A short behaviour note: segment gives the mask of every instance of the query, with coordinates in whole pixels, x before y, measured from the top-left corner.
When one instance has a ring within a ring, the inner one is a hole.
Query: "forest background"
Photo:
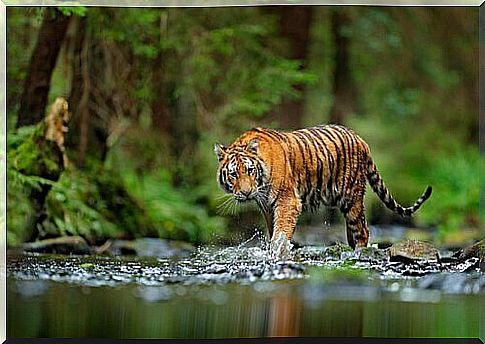
[[[96,245],[110,238],[162,237],[199,243],[239,241],[264,223],[253,207],[243,207],[236,215],[220,209],[225,199],[216,182],[217,161],[212,150],[214,142],[230,143],[243,131],[256,126],[291,129],[327,123],[340,123],[355,129],[369,144],[381,174],[395,197],[403,204],[411,204],[429,184],[435,189],[432,197],[412,219],[403,220],[386,210],[370,191],[366,199],[369,224],[402,224],[438,230],[440,239],[481,228],[485,214],[479,212],[479,168],[484,164],[479,154],[478,117],[478,8],[277,6],[230,8],[185,8],[7,7],[7,217],[7,245],[49,237],[79,235]],[[44,118],[58,96],[68,99],[70,117],[62,153],[56,145],[44,144]],[[342,219],[332,211],[303,216],[299,225],[341,223]],[[60,157],[63,152],[70,163]]]

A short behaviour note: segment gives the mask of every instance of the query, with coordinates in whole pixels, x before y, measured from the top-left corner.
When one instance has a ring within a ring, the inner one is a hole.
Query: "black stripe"
[[[349,180],[344,179],[343,177],[342,184],[342,195],[345,197],[348,191],[348,184],[350,180],[351,176],[353,172],[352,155],[353,151],[351,150],[349,138],[348,139],[349,133],[345,128],[339,126],[338,125],[337,130],[341,135],[343,140],[343,149],[344,155],[348,158],[346,159],[348,166],[348,168],[346,168],[346,172],[348,171],[349,176]]]
[[[310,185],[308,181],[309,179],[309,172],[307,167],[306,166],[307,164],[305,156],[305,145],[306,143],[302,143],[298,136],[294,133],[292,133],[298,146],[300,149],[300,154],[302,158],[302,163],[304,167],[305,165],[305,174],[306,178],[305,182],[306,186],[303,190],[303,194],[301,195],[300,196],[302,200],[303,203],[306,203],[306,198],[308,194],[309,188],[308,189],[309,184],[311,189],[311,182]],[[302,188],[303,186],[300,180],[299,187],[301,184]]]
[[[295,159],[293,150],[291,144],[290,140],[287,134],[281,134],[281,140],[286,144],[287,148],[287,152],[289,156],[288,159],[289,159],[288,162],[291,167],[291,170],[294,171],[295,167]]]
[[[355,159],[357,166],[354,170],[351,170],[350,179],[348,187],[349,192],[352,192],[357,180],[357,176],[359,171],[361,167],[360,156],[360,148],[357,142],[357,149],[356,146],[357,138],[349,133],[349,138],[351,143],[352,157],[353,159],[355,156]]]
[[[348,158],[347,162],[348,162],[349,179],[346,184],[344,179],[343,181],[342,190],[343,195],[346,196],[346,195],[349,191],[348,189],[348,185],[354,171],[353,170],[352,157],[353,151],[351,150],[349,136],[349,132],[346,130],[344,130],[340,132],[345,142],[344,143],[344,153]],[[338,127],[339,131],[340,130],[344,129],[342,127]]]
[[[315,190],[313,194],[315,209],[322,198],[322,193],[323,175],[324,163],[319,154],[322,149],[326,149],[325,145],[319,146],[319,140],[315,137],[311,131],[307,130],[305,133],[309,141],[311,141],[315,150],[315,155],[317,162],[317,182]]]
[[[359,221],[358,219],[346,219],[346,223],[348,226],[352,226],[352,227],[357,225]]]
[[[340,157],[338,156],[342,155],[343,160],[342,169],[338,172],[341,172],[342,176],[342,187],[345,181],[345,172],[347,165],[346,159],[346,155],[345,154],[339,154],[339,152],[337,152],[337,157]],[[333,137],[334,133],[335,135],[340,142],[340,145],[341,149],[344,149],[344,144],[342,139],[335,129],[333,127],[331,133],[330,131],[326,131]],[[335,181],[337,186],[338,188],[339,186],[339,184],[337,180]],[[337,172],[336,177],[337,179],[339,176]],[[343,191],[341,187],[341,190],[338,191],[342,192]],[[337,149],[338,151],[338,146]]]
[[[223,179],[223,173],[224,172],[220,171],[219,176],[219,183],[221,186],[225,186],[225,183]]]
[[[322,175],[323,171],[323,161],[320,157],[320,151],[321,149],[311,133],[307,129],[301,130],[302,134],[305,138],[312,146],[314,150],[310,153],[312,153],[312,158],[314,153],[315,156],[316,164],[316,172],[316,185],[313,185],[310,200],[314,211],[317,208],[321,200],[321,195],[322,191],[321,188],[323,183],[323,179]]]
[[[327,196],[327,187],[322,188],[323,184],[324,162],[326,162],[329,170],[328,176],[328,180],[330,180],[333,174],[334,164],[333,156],[328,149],[323,137],[322,137],[320,132],[317,128],[313,128],[308,131],[309,135],[315,138],[316,142],[315,145],[318,146],[318,152],[322,149],[325,151],[323,155],[325,160],[321,160],[318,155],[319,162],[321,163],[321,168],[318,177],[317,184],[317,188],[319,191],[320,201],[323,193],[324,198]]]
[[[335,148],[335,152],[336,156],[335,157],[331,154],[329,149],[329,158],[332,162],[332,169],[330,170],[330,174],[325,187],[325,194],[328,189],[329,194],[328,201],[333,204],[333,186],[335,183],[339,172],[340,166],[340,156],[338,153],[338,147],[333,137],[328,134],[324,129],[326,127],[322,127],[318,132],[319,135],[322,135],[329,141],[333,144]]]
[[[290,134],[292,133],[287,133],[284,139],[287,144],[290,156],[290,164],[292,173],[295,178],[296,184],[299,185],[301,184],[301,177],[299,173],[295,173],[296,168],[297,170],[297,160],[298,150],[295,144],[293,142],[297,140]]]
[[[277,131],[269,129],[265,129],[265,134],[272,139],[277,142],[281,144],[282,144],[282,140],[287,142],[285,135],[282,134]],[[291,147],[288,143],[288,149],[284,149],[286,148],[284,146],[282,150],[284,156],[285,166],[287,162],[288,163],[290,164],[292,163],[291,159],[289,160],[287,156],[287,153],[292,155],[291,148]],[[293,164],[292,167],[293,169]]]
[[[291,143],[289,139],[285,133],[282,133],[275,130],[267,129],[267,134],[274,140],[280,143],[280,144],[285,143],[287,147],[283,147],[283,151],[285,162],[289,163],[292,168],[293,171],[294,167],[294,163],[293,152],[291,148]],[[288,159],[287,155],[288,153],[289,157]]]
[[[319,147],[324,149],[325,151],[325,155],[324,155],[327,161],[329,170],[329,175],[333,174],[334,164],[333,156],[328,149],[323,137],[319,135],[321,135],[320,131],[316,130],[312,130],[308,132],[312,135],[312,136],[316,138],[320,145]]]

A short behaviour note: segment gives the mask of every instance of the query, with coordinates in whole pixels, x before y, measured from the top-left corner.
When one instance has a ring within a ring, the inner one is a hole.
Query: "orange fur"
[[[303,209],[316,209],[322,204],[340,209],[346,220],[348,244],[353,247],[365,247],[368,242],[369,233],[364,210],[364,195],[367,180],[386,206],[402,215],[411,215],[430,196],[431,188],[411,207],[403,208],[392,197],[379,175],[370,155],[370,150],[365,141],[352,131],[342,126],[329,125],[302,129],[291,132],[282,132],[270,129],[256,128],[244,133],[228,148],[216,144],[215,151],[219,158],[218,182],[226,192],[231,193],[240,201],[256,200],[265,218],[270,236],[273,240],[281,233],[291,240],[295,229],[297,220]]]

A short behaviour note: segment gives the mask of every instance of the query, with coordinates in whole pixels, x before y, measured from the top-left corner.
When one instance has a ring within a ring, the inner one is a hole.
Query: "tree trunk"
[[[56,64],[56,61],[70,22],[70,17],[64,16],[61,12],[56,9],[45,9],[43,20],[40,29],[36,45],[32,54],[23,92],[21,97],[17,123],[17,127],[36,124],[43,119],[50,85],[51,77]]]
[[[168,105],[166,100],[167,98],[164,76],[163,58],[162,53],[159,53],[154,61],[152,77],[153,91],[154,89],[155,94],[151,104],[153,124],[162,134],[169,134],[170,130],[169,116]]]
[[[106,72],[110,59],[107,58],[107,47],[89,31],[89,25],[87,17],[76,19],[76,28],[73,40],[72,51],[73,75],[70,96],[72,119],[72,128],[73,134],[70,138],[70,144],[77,153],[76,164],[79,168],[83,168],[88,154],[101,161],[105,159],[108,150],[107,143],[109,118],[115,113],[111,98],[115,96],[112,91],[107,89],[110,83],[106,81]]]
[[[154,126],[167,141],[166,143],[170,145],[168,141],[171,136],[171,129],[173,126],[171,122],[168,97],[168,92],[166,72],[166,65],[165,61],[168,53],[163,51],[159,46],[158,49],[158,53],[153,63],[152,68],[151,79],[154,96],[151,102],[152,118]],[[165,12],[160,12],[160,21],[155,24],[157,24],[158,34],[157,38],[159,42],[167,39],[167,32],[169,16],[168,10]]]
[[[301,70],[305,69],[307,64],[308,50],[310,39],[310,31],[313,14],[313,8],[309,6],[283,6],[279,7],[280,21],[280,28],[282,36],[289,42],[290,51],[287,57],[291,59],[295,59],[301,61]],[[302,95],[298,100],[286,99],[279,107],[278,112],[278,116],[281,127],[288,129],[294,129],[302,126],[302,118],[304,114],[304,96],[303,98],[304,87],[300,85],[293,86]]]
[[[352,77],[349,63],[350,61],[350,38],[345,34],[344,29],[350,25],[351,20],[346,8],[340,8],[332,11],[331,24],[334,42],[334,49],[335,53],[334,58],[335,64],[333,80],[333,91],[334,99],[332,107],[330,111],[330,123],[343,124],[346,115],[355,112],[356,106],[356,89]]]

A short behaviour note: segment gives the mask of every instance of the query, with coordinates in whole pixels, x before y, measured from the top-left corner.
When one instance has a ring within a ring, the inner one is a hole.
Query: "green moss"
[[[356,284],[360,285],[366,282],[369,278],[370,272],[362,269],[355,268],[352,264],[335,267],[325,267],[313,268],[309,269],[310,281],[316,284]]]

